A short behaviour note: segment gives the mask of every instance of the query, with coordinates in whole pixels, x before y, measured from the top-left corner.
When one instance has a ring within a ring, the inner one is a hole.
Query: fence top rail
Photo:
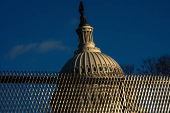
[[[120,77],[115,74],[115,77],[112,76],[114,74],[110,73],[111,76],[105,76],[101,77],[102,76],[96,77],[94,77],[90,75],[88,76],[84,76],[74,75],[67,73],[48,72],[32,72],[20,71],[22,72],[16,71],[0,71],[0,83],[66,83],[62,81],[64,80],[68,80],[65,82],[67,83],[72,80],[78,82],[80,82],[76,80],[83,80],[81,79],[88,81],[95,81],[93,82],[100,81],[107,81],[105,80],[112,81],[123,81],[121,80],[130,81],[138,81],[142,80],[149,81],[169,81],[170,83],[170,76],[168,75],[148,75],[150,74],[144,75],[135,74],[133,75],[125,75],[124,77]]]

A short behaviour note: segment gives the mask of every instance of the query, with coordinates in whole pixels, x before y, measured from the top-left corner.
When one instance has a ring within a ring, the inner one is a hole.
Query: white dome
[[[117,62],[110,57],[102,53],[101,54],[100,48],[95,47],[95,45],[93,41],[93,34],[92,36],[93,31],[93,27],[89,26],[89,25],[86,21],[85,16],[83,16],[81,15],[80,19],[82,19],[77,30],[76,28],[76,31],[78,35],[79,44],[78,47],[79,49],[74,52],[74,57],[73,57],[65,64],[60,72],[61,74],[64,73],[68,73],[76,75],[82,75],[98,76],[105,75],[107,76],[115,74],[120,74],[117,76],[122,76],[123,74],[123,72]]]
[[[97,74],[97,75],[110,73],[119,74],[123,74],[123,72],[122,70],[116,61],[110,57],[100,52],[84,52],[77,54],[68,61],[64,66],[61,71],[61,73],[70,73],[81,74]]]

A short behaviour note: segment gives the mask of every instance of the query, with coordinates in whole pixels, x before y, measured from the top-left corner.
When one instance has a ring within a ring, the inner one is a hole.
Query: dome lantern
[[[80,1],[79,9],[80,15],[81,13],[80,19],[80,23],[78,29],[76,29],[77,35],[78,33],[79,44],[78,46],[79,50],[75,51],[75,55],[76,54],[87,51],[96,52],[101,52],[99,48],[95,47],[95,45],[93,41],[93,33],[92,35],[93,31],[93,27],[92,27],[87,23],[86,18],[84,14],[84,9],[83,2]]]

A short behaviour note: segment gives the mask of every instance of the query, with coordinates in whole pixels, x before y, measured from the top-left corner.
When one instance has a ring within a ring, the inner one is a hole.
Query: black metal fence
[[[50,113],[54,111],[57,112],[66,112],[69,106],[65,107],[64,106],[69,101],[65,98],[76,98],[72,95],[72,90],[76,90],[75,94],[83,94],[77,98],[80,100],[75,100],[73,99],[71,103],[77,102],[78,101],[82,101],[84,104],[89,102],[94,104],[89,106],[99,110],[101,106],[97,104],[103,102],[104,106],[108,105],[103,100],[99,99],[100,93],[106,96],[101,96],[105,101],[107,98],[112,99],[108,101],[111,106],[112,103],[111,109],[119,109],[115,111],[127,109],[127,111],[142,112],[163,112],[168,113],[170,110],[170,75],[162,76],[140,75],[131,75],[123,77],[111,77],[95,78],[76,76],[71,77],[66,74],[61,75],[56,72],[7,72],[2,71],[4,72],[0,72],[0,112],[46,112]],[[92,93],[95,95],[98,95],[98,99],[94,101],[93,97]],[[80,99],[84,97],[87,98],[87,102]],[[115,104],[120,100],[122,105]],[[57,106],[63,107],[62,109],[58,110]],[[85,111],[90,108],[86,106]],[[74,84],[68,87],[68,84]],[[63,86],[63,92],[58,89],[62,89]],[[98,92],[94,93],[95,90],[98,90]],[[105,94],[101,92],[105,90]],[[116,90],[120,88],[120,91]],[[118,94],[122,92],[124,94]],[[62,85],[66,83],[67,85]]]
[[[52,112],[52,110],[49,104],[52,94],[57,88],[57,75],[56,71],[55,73],[31,72],[0,72],[0,112]]]

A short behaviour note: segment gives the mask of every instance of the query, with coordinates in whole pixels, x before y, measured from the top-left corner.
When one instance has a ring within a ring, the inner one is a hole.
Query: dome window
[[[112,71],[112,68],[110,66],[110,71]]]
[[[101,67],[99,67],[99,70],[102,71],[104,69]]]
[[[107,71],[107,67],[104,67],[105,71]]]
[[[93,71],[96,71],[96,67],[92,68],[95,70]]]
[[[91,71],[89,67],[88,70],[89,73]]]
[[[85,73],[85,69],[83,67],[82,69],[82,73]]]

